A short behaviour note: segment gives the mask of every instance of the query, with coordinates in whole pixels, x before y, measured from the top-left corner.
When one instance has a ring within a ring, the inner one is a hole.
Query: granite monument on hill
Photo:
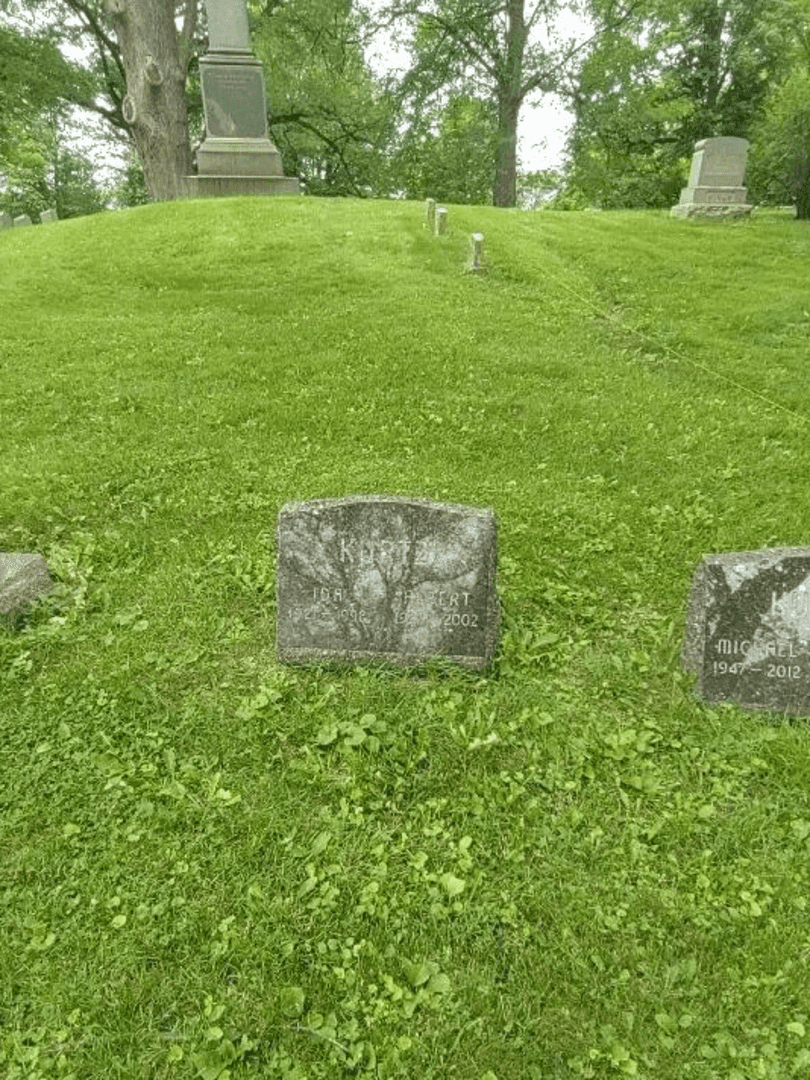
[[[751,213],[753,206],[747,202],[747,192],[744,185],[747,159],[748,141],[742,138],[730,137],[719,137],[702,140],[696,144],[687,187],[682,190],[679,203],[671,211],[674,216],[706,218],[742,217]]]
[[[300,191],[298,179],[284,176],[281,155],[269,138],[264,80],[261,63],[251,50],[245,0],[206,0],[209,29],[209,49],[199,61],[205,120],[205,138],[196,153],[198,175],[187,178],[187,191],[190,196],[206,196],[296,194]]]

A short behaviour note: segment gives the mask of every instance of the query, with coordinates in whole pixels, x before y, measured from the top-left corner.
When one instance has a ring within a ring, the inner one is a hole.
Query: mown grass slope
[[[0,1071],[7,1077],[406,1078],[504,1080],[635,1075],[653,1080],[782,1080],[810,1069],[808,949],[810,758],[805,723],[698,703],[678,661],[690,576],[704,552],[808,543],[810,231],[778,214],[708,227],[655,214],[533,214],[453,206],[447,238],[428,237],[417,204],[279,198],[157,206],[0,234],[0,550],[43,552],[59,584],[17,630],[0,629]],[[480,676],[431,664],[416,673],[281,668],[274,656],[275,518],[287,500],[389,491],[494,508],[498,518],[504,633],[494,668]],[[488,277],[463,274],[472,229],[486,233]]]

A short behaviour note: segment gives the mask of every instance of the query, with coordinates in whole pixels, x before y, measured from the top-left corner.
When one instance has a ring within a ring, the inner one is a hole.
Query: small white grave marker
[[[483,257],[484,235],[478,232],[471,234],[471,243],[472,247],[471,260],[467,267],[467,272],[477,274],[486,274],[486,268],[483,263]]]

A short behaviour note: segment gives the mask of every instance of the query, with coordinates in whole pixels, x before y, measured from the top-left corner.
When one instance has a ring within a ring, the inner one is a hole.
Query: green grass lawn
[[[0,1075],[9,1080],[134,1078],[305,1080],[551,1080],[635,1076],[653,1080],[780,1080],[810,1076],[810,736],[805,722],[698,703],[678,660],[691,575],[705,552],[810,543],[810,229],[775,212],[739,224],[679,222],[662,213],[536,213],[452,206],[448,237],[430,238],[416,203],[256,198],[161,205],[0,234],[0,550],[42,552],[59,585],[17,630],[0,629]],[[415,672],[282,668],[274,656],[275,516],[286,501],[380,492],[492,507],[498,516],[503,635],[494,667],[482,675],[434,664]],[[485,232],[488,277],[463,274],[471,231]]]

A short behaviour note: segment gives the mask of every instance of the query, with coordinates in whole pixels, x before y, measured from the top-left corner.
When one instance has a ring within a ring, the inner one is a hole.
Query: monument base
[[[679,202],[683,204],[698,204],[702,203],[714,205],[741,205],[747,203],[747,189],[743,186],[734,187],[728,186],[687,186],[681,193]]]
[[[700,203],[681,203],[671,208],[671,216],[692,219],[729,219],[748,217],[754,209],[753,204],[742,203],[738,204],[714,204],[702,202]]]
[[[198,174],[208,176],[216,175],[233,176],[283,176],[283,166],[281,156],[274,144],[267,138],[232,138],[208,137],[195,151]]]
[[[191,198],[222,197],[246,195],[268,196],[281,195],[300,195],[300,182],[296,177],[237,175],[230,176],[218,175],[205,176],[197,175],[185,177],[186,197]]]
[[[748,216],[754,208],[747,200],[747,191],[745,186],[691,184],[682,190],[679,203],[671,209],[672,216],[688,218],[720,219],[739,218]],[[698,155],[702,162],[703,154]]]

